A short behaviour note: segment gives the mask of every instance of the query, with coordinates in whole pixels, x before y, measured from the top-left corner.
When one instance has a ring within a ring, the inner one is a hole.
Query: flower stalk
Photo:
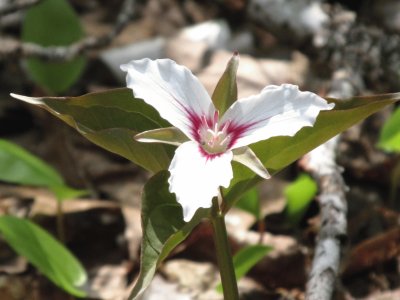
[[[216,251],[217,259],[220,272],[221,280],[223,289],[224,299],[229,300],[239,300],[239,294],[238,290],[236,277],[234,269],[231,251],[229,244],[227,232],[225,223],[224,214],[222,214],[218,204],[218,201],[215,197],[213,200],[211,212],[211,221],[213,228],[214,236],[214,240]]]

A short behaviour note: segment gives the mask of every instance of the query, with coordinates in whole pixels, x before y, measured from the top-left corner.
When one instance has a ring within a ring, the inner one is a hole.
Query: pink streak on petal
[[[253,126],[255,124],[235,124],[234,122],[230,122],[227,128],[227,132],[231,137],[231,139],[228,145],[228,149],[230,149],[234,146],[235,142],[245,134],[247,130]]]
[[[202,117],[197,115],[192,112],[189,112],[188,110],[188,119],[190,120],[191,124],[190,131],[191,129],[191,134],[193,138],[196,142],[200,144],[201,143],[201,139],[199,131],[199,129],[203,126],[204,120],[202,120]],[[207,119],[206,122],[208,122]]]
[[[154,107],[160,113],[161,117],[167,120],[174,126],[178,128],[190,138],[193,138],[190,133],[192,128],[191,121],[188,117],[190,111],[190,114],[205,115],[209,118],[213,117],[215,109],[210,97],[205,89],[196,77],[192,74],[190,70],[177,64],[171,60],[166,59],[154,60],[145,59],[137,61],[132,61],[129,63],[121,66],[121,69],[127,72],[127,84],[134,92],[135,97],[143,99],[148,104]]]
[[[306,126],[313,126],[320,111],[333,109],[333,104],[328,104],[326,100],[313,93],[300,91],[297,86],[286,84],[279,86],[269,86],[263,89],[260,94],[246,98],[237,100],[225,113],[222,119],[223,122],[230,120],[234,123],[231,128],[233,135],[233,141],[230,146],[233,149],[247,145],[276,136],[293,136],[302,128]]]
[[[199,151],[201,155],[205,158],[206,158],[206,161],[212,160],[219,157],[225,153],[226,152],[214,153],[209,153],[206,151],[199,145]]]

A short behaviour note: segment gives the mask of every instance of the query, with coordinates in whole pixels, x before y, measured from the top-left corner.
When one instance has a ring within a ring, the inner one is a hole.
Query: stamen
[[[227,134],[229,127],[231,123],[229,120],[223,124],[222,128],[220,128],[219,123],[219,112],[215,110],[212,120],[207,120],[206,116],[204,115],[200,117],[201,123],[198,131],[200,139],[200,144],[206,153],[215,154],[222,153],[226,151],[231,140],[231,136]]]
[[[212,123],[217,124],[218,123],[219,117],[219,112],[217,109],[214,113],[214,121],[213,119],[214,122]]]
[[[203,126],[208,128],[208,123],[206,118],[205,115],[202,115],[201,118],[201,123]]]
[[[223,127],[221,131],[225,133],[227,133],[228,128],[231,122],[230,120],[227,120],[225,124],[224,123]]]

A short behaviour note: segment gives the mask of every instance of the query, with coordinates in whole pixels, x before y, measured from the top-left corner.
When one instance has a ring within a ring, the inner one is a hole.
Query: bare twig
[[[359,61],[366,58],[362,55],[354,57],[355,53],[349,40],[356,25],[355,15],[342,10],[336,11],[332,8],[329,15],[322,8],[320,0],[301,0],[297,1],[283,0],[250,0],[248,14],[250,18],[285,42],[306,45],[305,49],[317,57],[333,70],[337,70],[333,76],[330,96],[340,98],[354,96],[363,86],[363,81],[368,60]],[[320,194],[319,199],[321,224],[316,244],[315,252],[306,292],[306,300],[331,300],[334,291],[340,264],[342,244],[347,231],[347,205],[345,195],[346,187],[341,174],[341,170],[335,162],[339,135],[314,150],[304,157],[301,162],[304,168],[309,171],[317,181],[320,187]],[[365,40],[358,40],[358,48],[364,49],[365,45],[359,46]],[[367,54],[370,49],[366,49]]]
[[[320,188],[319,202],[320,206],[320,227],[312,267],[307,285],[306,296],[306,300],[330,300],[336,285],[336,280],[339,268],[341,253],[341,244],[343,239],[346,235],[347,223],[346,219],[347,207],[345,196],[345,185],[340,170],[335,162],[335,151],[339,137],[335,137],[326,143],[315,149],[305,157],[309,160],[307,164],[308,171],[312,174],[319,184]]]
[[[133,15],[134,11],[134,0],[125,0],[122,6],[113,29],[108,33],[102,36],[96,37],[91,36],[82,39],[68,46],[62,46],[44,47],[34,43],[23,42],[9,38],[0,38],[0,44],[2,44],[0,51],[0,59],[11,58],[16,58],[25,57],[23,58],[36,57],[46,60],[57,61],[67,61],[72,59],[79,55],[84,53],[90,50],[104,47],[111,43],[114,38],[119,34],[129,21]]]
[[[338,7],[330,7],[329,15],[322,9],[321,1],[313,0],[292,1],[288,0],[250,0],[248,13],[250,18],[285,42],[305,45],[303,48],[332,70],[334,70],[330,96],[338,98],[345,98],[357,94],[364,86],[364,80],[371,77],[371,70],[382,68],[381,63],[387,59],[387,53],[379,35],[375,31],[357,24],[355,14]],[[302,159],[303,167],[308,170],[318,182],[320,187],[320,194],[319,199],[321,224],[306,292],[306,300],[331,300],[334,291],[340,264],[342,244],[346,236],[347,224],[346,216],[347,212],[347,205],[345,195],[346,187],[341,172],[335,161],[339,135],[314,150]]]
[[[310,54],[327,69],[334,71],[330,96],[341,98],[349,97],[359,93],[363,88],[365,82],[382,84],[377,88],[389,89],[398,89],[400,80],[400,39],[398,35],[386,33],[379,28],[359,23],[354,12],[348,11],[337,5],[325,5],[323,10],[319,0],[301,0],[297,1],[283,0],[249,0],[248,13],[249,18],[273,34],[282,41],[303,45],[302,49]],[[319,182],[321,193],[319,199],[321,214],[321,227],[318,235],[315,254],[306,292],[306,300],[328,300],[332,298],[338,273],[341,255],[341,248],[346,232],[347,223],[346,219],[347,205],[345,197],[345,184],[341,175],[340,169],[335,162],[335,151],[340,138],[336,137],[308,154],[301,162]],[[310,14],[314,14],[317,18],[306,18]],[[328,19],[323,17],[326,10]]]
[[[336,155],[336,151],[339,140],[339,135],[312,151],[302,159],[302,164],[305,169],[310,172],[319,184],[320,190],[319,202],[320,206],[320,229],[318,234],[314,257],[306,291],[306,300],[331,300],[335,287],[341,258],[342,246],[347,234],[347,204],[345,196],[346,187],[341,174],[341,168],[335,163]],[[362,82],[355,79],[353,74],[344,70],[340,70],[334,73],[330,96],[344,98],[354,95]]]
[[[30,7],[37,4],[43,0],[17,0],[19,1],[14,1],[10,3],[0,6],[0,16],[2,16],[16,12],[17,12]]]

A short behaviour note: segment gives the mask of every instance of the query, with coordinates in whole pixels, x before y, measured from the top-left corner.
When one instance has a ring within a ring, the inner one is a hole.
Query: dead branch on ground
[[[340,137],[341,136],[337,136],[315,149],[305,156],[301,161],[303,168],[310,172],[317,182],[320,188],[320,193],[318,199],[320,210],[320,227],[316,242],[315,251],[311,270],[307,284],[306,295],[306,300],[331,300],[336,286],[342,254],[343,244],[346,240],[347,232],[347,218],[346,186],[342,176],[342,170],[336,163],[336,151]],[[345,98],[353,96],[358,87],[354,85],[354,81],[353,74],[340,70],[335,72],[332,81],[331,91],[329,96],[339,98]]]
[[[348,11],[339,6],[330,6],[328,10],[323,9],[321,1],[291,1],[263,0],[253,0],[249,2],[248,11],[249,18],[273,34],[282,41],[291,44],[300,45],[321,64],[333,73],[329,97],[346,98],[360,93],[367,82],[387,82],[390,86],[395,88],[399,86],[399,68],[400,38],[396,35],[386,33],[376,27],[358,23],[354,12]],[[337,136],[311,152],[302,159],[301,163],[305,169],[309,171],[319,184],[320,188],[319,202],[320,206],[320,228],[317,238],[315,252],[306,291],[306,300],[331,300],[336,286],[340,263],[343,244],[347,232],[347,204],[345,195],[346,186],[341,174],[341,168],[335,163],[337,145],[341,137]],[[280,9],[284,5],[285,10]]]
[[[134,14],[134,0],[125,0],[121,8],[113,28],[110,32],[104,35],[96,37],[90,36],[82,39],[68,46],[60,46],[44,47],[34,43],[24,42],[11,38],[0,38],[0,42],[3,46],[0,50],[0,60],[15,58],[29,58],[34,57],[50,61],[68,61],[88,51],[104,47],[110,44],[117,35],[123,30]]]
[[[18,1],[14,1],[10,3],[6,3],[6,4],[0,6],[0,16],[2,16],[20,11],[21,11],[32,6],[37,4],[43,0],[20,0]]]

